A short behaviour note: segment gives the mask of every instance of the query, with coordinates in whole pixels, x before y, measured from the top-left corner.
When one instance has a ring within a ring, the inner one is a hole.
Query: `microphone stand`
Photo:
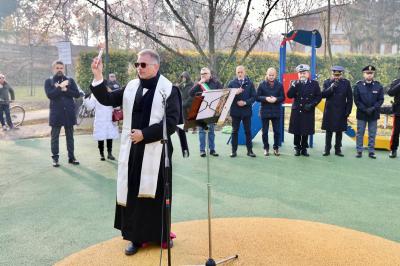
[[[170,183],[170,179],[169,175],[170,167],[170,162],[168,154],[168,139],[166,119],[167,106],[166,99],[166,95],[163,91],[161,93],[163,100],[164,115],[163,120],[163,138],[161,142],[163,144],[164,160],[163,179],[164,177],[164,190],[165,208],[166,212],[165,216],[166,220],[166,226],[168,258],[168,266],[171,266],[171,243],[170,239],[171,219],[171,206]]]
[[[199,122],[198,121],[198,125],[204,129],[206,142],[205,141],[206,147],[206,156],[207,162],[206,160],[207,170],[207,186],[208,214],[208,259],[205,263],[204,265],[207,266],[215,266],[219,264],[225,263],[238,258],[239,256],[238,254],[225,258],[219,261],[215,261],[213,258],[212,253],[212,232],[211,227],[212,223],[211,204],[211,181],[210,176],[209,147],[209,143],[208,139],[209,129],[208,125],[203,121]]]

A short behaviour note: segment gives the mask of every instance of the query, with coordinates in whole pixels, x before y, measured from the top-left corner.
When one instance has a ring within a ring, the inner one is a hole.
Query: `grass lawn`
[[[244,147],[239,147],[238,158],[229,158],[230,147],[225,144],[228,136],[217,132],[216,143],[220,157],[211,159],[212,200],[214,217],[275,217],[316,221],[354,229],[400,242],[400,159],[389,159],[386,151],[377,152],[378,160],[373,160],[364,156],[361,160],[354,157],[355,143],[344,137],[344,159],[334,156],[322,157],[324,134],[315,135],[315,148],[310,150],[311,157],[293,157],[292,136],[287,133],[281,157],[272,156],[265,158],[262,154],[261,135],[257,136],[254,142],[254,150],[258,157],[253,159],[246,156]],[[96,144],[91,136],[76,136],[75,142],[76,156],[81,162],[80,166],[67,165],[64,137],[60,140],[61,156],[60,161],[62,165],[58,170],[51,166],[49,138],[0,142],[1,159],[0,176],[0,265],[50,265],[68,255],[91,245],[111,238],[120,234],[113,227],[116,179],[116,162],[100,162]],[[191,158],[182,158],[176,137],[174,137],[173,180],[173,222],[207,218],[206,181],[206,160],[199,157],[197,134],[188,134],[191,151]],[[118,143],[114,143],[114,154],[118,153]]]

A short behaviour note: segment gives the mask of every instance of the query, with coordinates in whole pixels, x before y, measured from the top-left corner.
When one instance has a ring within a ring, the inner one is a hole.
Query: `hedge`
[[[334,65],[341,65],[346,68],[346,76],[352,83],[363,78],[361,70],[366,65],[371,64],[377,67],[376,79],[386,86],[394,79],[398,76],[399,59],[398,56],[380,56],[352,55],[336,55],[333,59]],[[205,65],[200,56],[194,52],[187,51],[185,59],[166,52],[161,52],[161,65],[160,69],[161,73],[174,82],[177,82],[180,75],[183,71],[188,71],[191,75],[193,79],[198,79],[200,70]],[[249,56],[245,64],[247,74],[256,84],[264,79],[265,73],[267,68],[272,67],[279,69],[279,57],[278,53],[256,52]],[[122,84],[125,84],[136,75],[132,64],[136,59],[136,52],[132,51],[110,51],[110,60],[109,71],[116,73],[118,81]],[[90,65],[92,60],[97,54],[94,52],[82,52],[80,55],[77,70],[77,80],[83,89],[87,89],[92,79],[92,75]],[[220,74],[219,78],[225,84],[235,76],[235,68],[243,54],[239,52]],[[287,71],[291,73],[298,64],[310,62],[310,56],[305,54],[295,53],[288,53],[287,60]],[[317,72],[320,81],[329,77],[330,73],[330,64],[321,57],[317,58]],[[217,64],[221,67],[228,54],[226,53],[218,53],[217,58]]]

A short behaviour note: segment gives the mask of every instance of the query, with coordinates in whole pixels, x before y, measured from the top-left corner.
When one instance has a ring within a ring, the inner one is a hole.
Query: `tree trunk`
[[[327,24],[327,38],[326,43],[328,51],[330,63],[332,66],[332,59],[331,42],[330,38],[331,24],[331,2],[332,1],[328,0],[328,7]]]
[[[215,27],[214,22],[215,24],[215,18],[216,6],[214,6],[214,2],[213,0],[209,0],[209,17],[208,30],[208,34],[209,38],[208,39],[209,49],[210,67],[211,71],[215,72],[213,73],[218,73],[216,56],[215,51]]]

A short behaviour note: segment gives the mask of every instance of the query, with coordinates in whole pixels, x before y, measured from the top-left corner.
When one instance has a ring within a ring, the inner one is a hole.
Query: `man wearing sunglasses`
[[[219,81],[212,77],[210,69],[205,67],[200,70],[200,79],[198,83],[192,88],[190,92],[190,96],[193,97],[200,94],[204,91],[212,90],[217,89],[222,89],[223,85]],[[210,155],[215,156],[219,156],[215,149],[215,135],[214,130],[215,124],[208,124],[208,140]],[[206,147],[205,143],[206,137],[206,132],[203,127],[199,127],[200,157],[206,157],[206,151],[205,153]]]
[[[345,70],[342,66],[334,66],[331,68],[332,74],[331,78],[324,81],[322,95],[326,100],[322,124],[322,129],[326,130],[325,149],[323,156],[330,156],[331,142],[334,131],[335,133],[335,155],[342,157],[344,156],[341,151],[343,131],[347,131],[347,119],[351,112],[353,102],[352,89],[349,81],[342,76]]]
[[[354,102],[357,107],[357,111],[356,115],[357,121],[356,147],[357,151],[356,158],[362,158],[363,142],[365,130],[368,124],[368,147],[369,157],[376,160],[375,149],[375,141],[377,130],[377,122],[380,117],[380,108],[384,101],[384,94],[382,85],[377,81],[374,80],[374,76],[376,69],[373,65],[368,65],[362,69],[364,80],[358,81],[354,87]]]
[[[163,158],[163,146],[161,142],[163,135],[164,99],[166,103],[166,121],[168,137],[168,155],[170,162],[173,148],[170,137],[177,129],[177,125],[183,123],[180,90],[159,72],[160,64],[160,58],[157,52],[148,48],[138,53],[138,58],[135,64],[138,78],[130,81],[123,90],[107,91],[107,83],[103,78],[102,72],[103,68],[102,62],[98,58],[94,59],[91,66],[94,76],[94,80],[91,86],[91,90],[100,103],[107,106],[119,106],[123,104],[123,126],[121,137],[120,155],[118,161],[117,200],[114,227],[122,232],[123,239],[130,241],[125,250],[125,255],[133,255],[148,242],[160,244],[165,248],[172,237],[167,235],[167,220],[166,216],[167,210],[163,200],[165,184],[163,176],[165,160]],[[172,169],[168,167],[168,176],[172,177]],[[188,152],[186,145],[184,152]]]

